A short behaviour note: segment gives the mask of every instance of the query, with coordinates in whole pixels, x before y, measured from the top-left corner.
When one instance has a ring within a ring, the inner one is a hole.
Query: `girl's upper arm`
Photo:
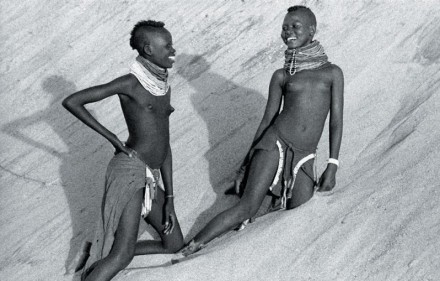
[[[330,118],[332,123],[337,122],[337,123],[342,122],[343,113],[344,99],[344,78],[342,70],[337,66],[335,65],[332,70],[333,79],[331,97],[331,107]]]
[[[263,119],[267,121],[267,122],[271,122],[274,116],[278,114],[280,109],[282,98],[282,92],[284,76],[284,69],[280,69],[275,71],[271,79],[269,89],[268,99]]]
[[[77,92],[67,97],[63,102],[63,106],[75,105],[79,104],[82,105],[99,101],[113,95],[120,94],[130,95],[132,91],[131,92],[130,88],[132,84],[130,75],[124,75],[108,83],[91,87]]]

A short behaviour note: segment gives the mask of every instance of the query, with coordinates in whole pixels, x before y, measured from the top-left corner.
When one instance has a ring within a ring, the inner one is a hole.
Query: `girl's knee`
[[[258,211],[258,206],[256,206],[253,204],[251,204],[243,202],[239,207],[238,210],[238,214],[240,221],[243,221],[248,219],[254,216]]]
[[[302,198],[293,198],[288,200],[286,205],[286,209],[288,210],[293,209],[302,205],[306,203],[313,197],[313,192],[312,194],[305,196],[300,197]]]
[[[172,243],[165,246],[164,244],[164,246],[165,250],[169,253],[175,253],[179,251],[179,250],[183,248],[184,244],[183,240],[181,241]]]
[[[134,257],[134,251],[121,251],[123,252],[116,253],[112,258],[114,266],[121,270],[127,267],[133,259]]]
[[[162,245],[166,252],[171,253],[175,253],[180,250],[184,247],[184,243],[183,236],[181,233],[180,228],[178,230],[174,229],[170,236],[166,237],[162,237]]]

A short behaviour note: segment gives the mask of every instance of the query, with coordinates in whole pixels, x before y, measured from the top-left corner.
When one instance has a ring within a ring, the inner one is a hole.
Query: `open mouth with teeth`
[[[298,38],[294,37],[289,37],[288,39],[287,37],[287,42],[296,40]]]
[[[169,56],[169,59],[174,62],[175,60],[175,56]]]

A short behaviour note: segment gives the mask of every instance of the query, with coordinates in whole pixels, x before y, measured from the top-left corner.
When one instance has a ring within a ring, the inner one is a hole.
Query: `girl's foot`
[[[177,253],[175,254],[173,259],[177,259],[181,258],[186,257],[204,248],[204,245],[201,243],[197,243],[193,240],[191,240],[186,246]]]

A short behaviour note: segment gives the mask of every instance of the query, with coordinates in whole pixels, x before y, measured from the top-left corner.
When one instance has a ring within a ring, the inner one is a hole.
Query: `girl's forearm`
[[[165,192],[165,196],[170,196],[174,195],[173,187],[172,172],[172,154],[170,146],[169,145],[167,156],[160,170],[161,170],[162,178],[164,186]]]

